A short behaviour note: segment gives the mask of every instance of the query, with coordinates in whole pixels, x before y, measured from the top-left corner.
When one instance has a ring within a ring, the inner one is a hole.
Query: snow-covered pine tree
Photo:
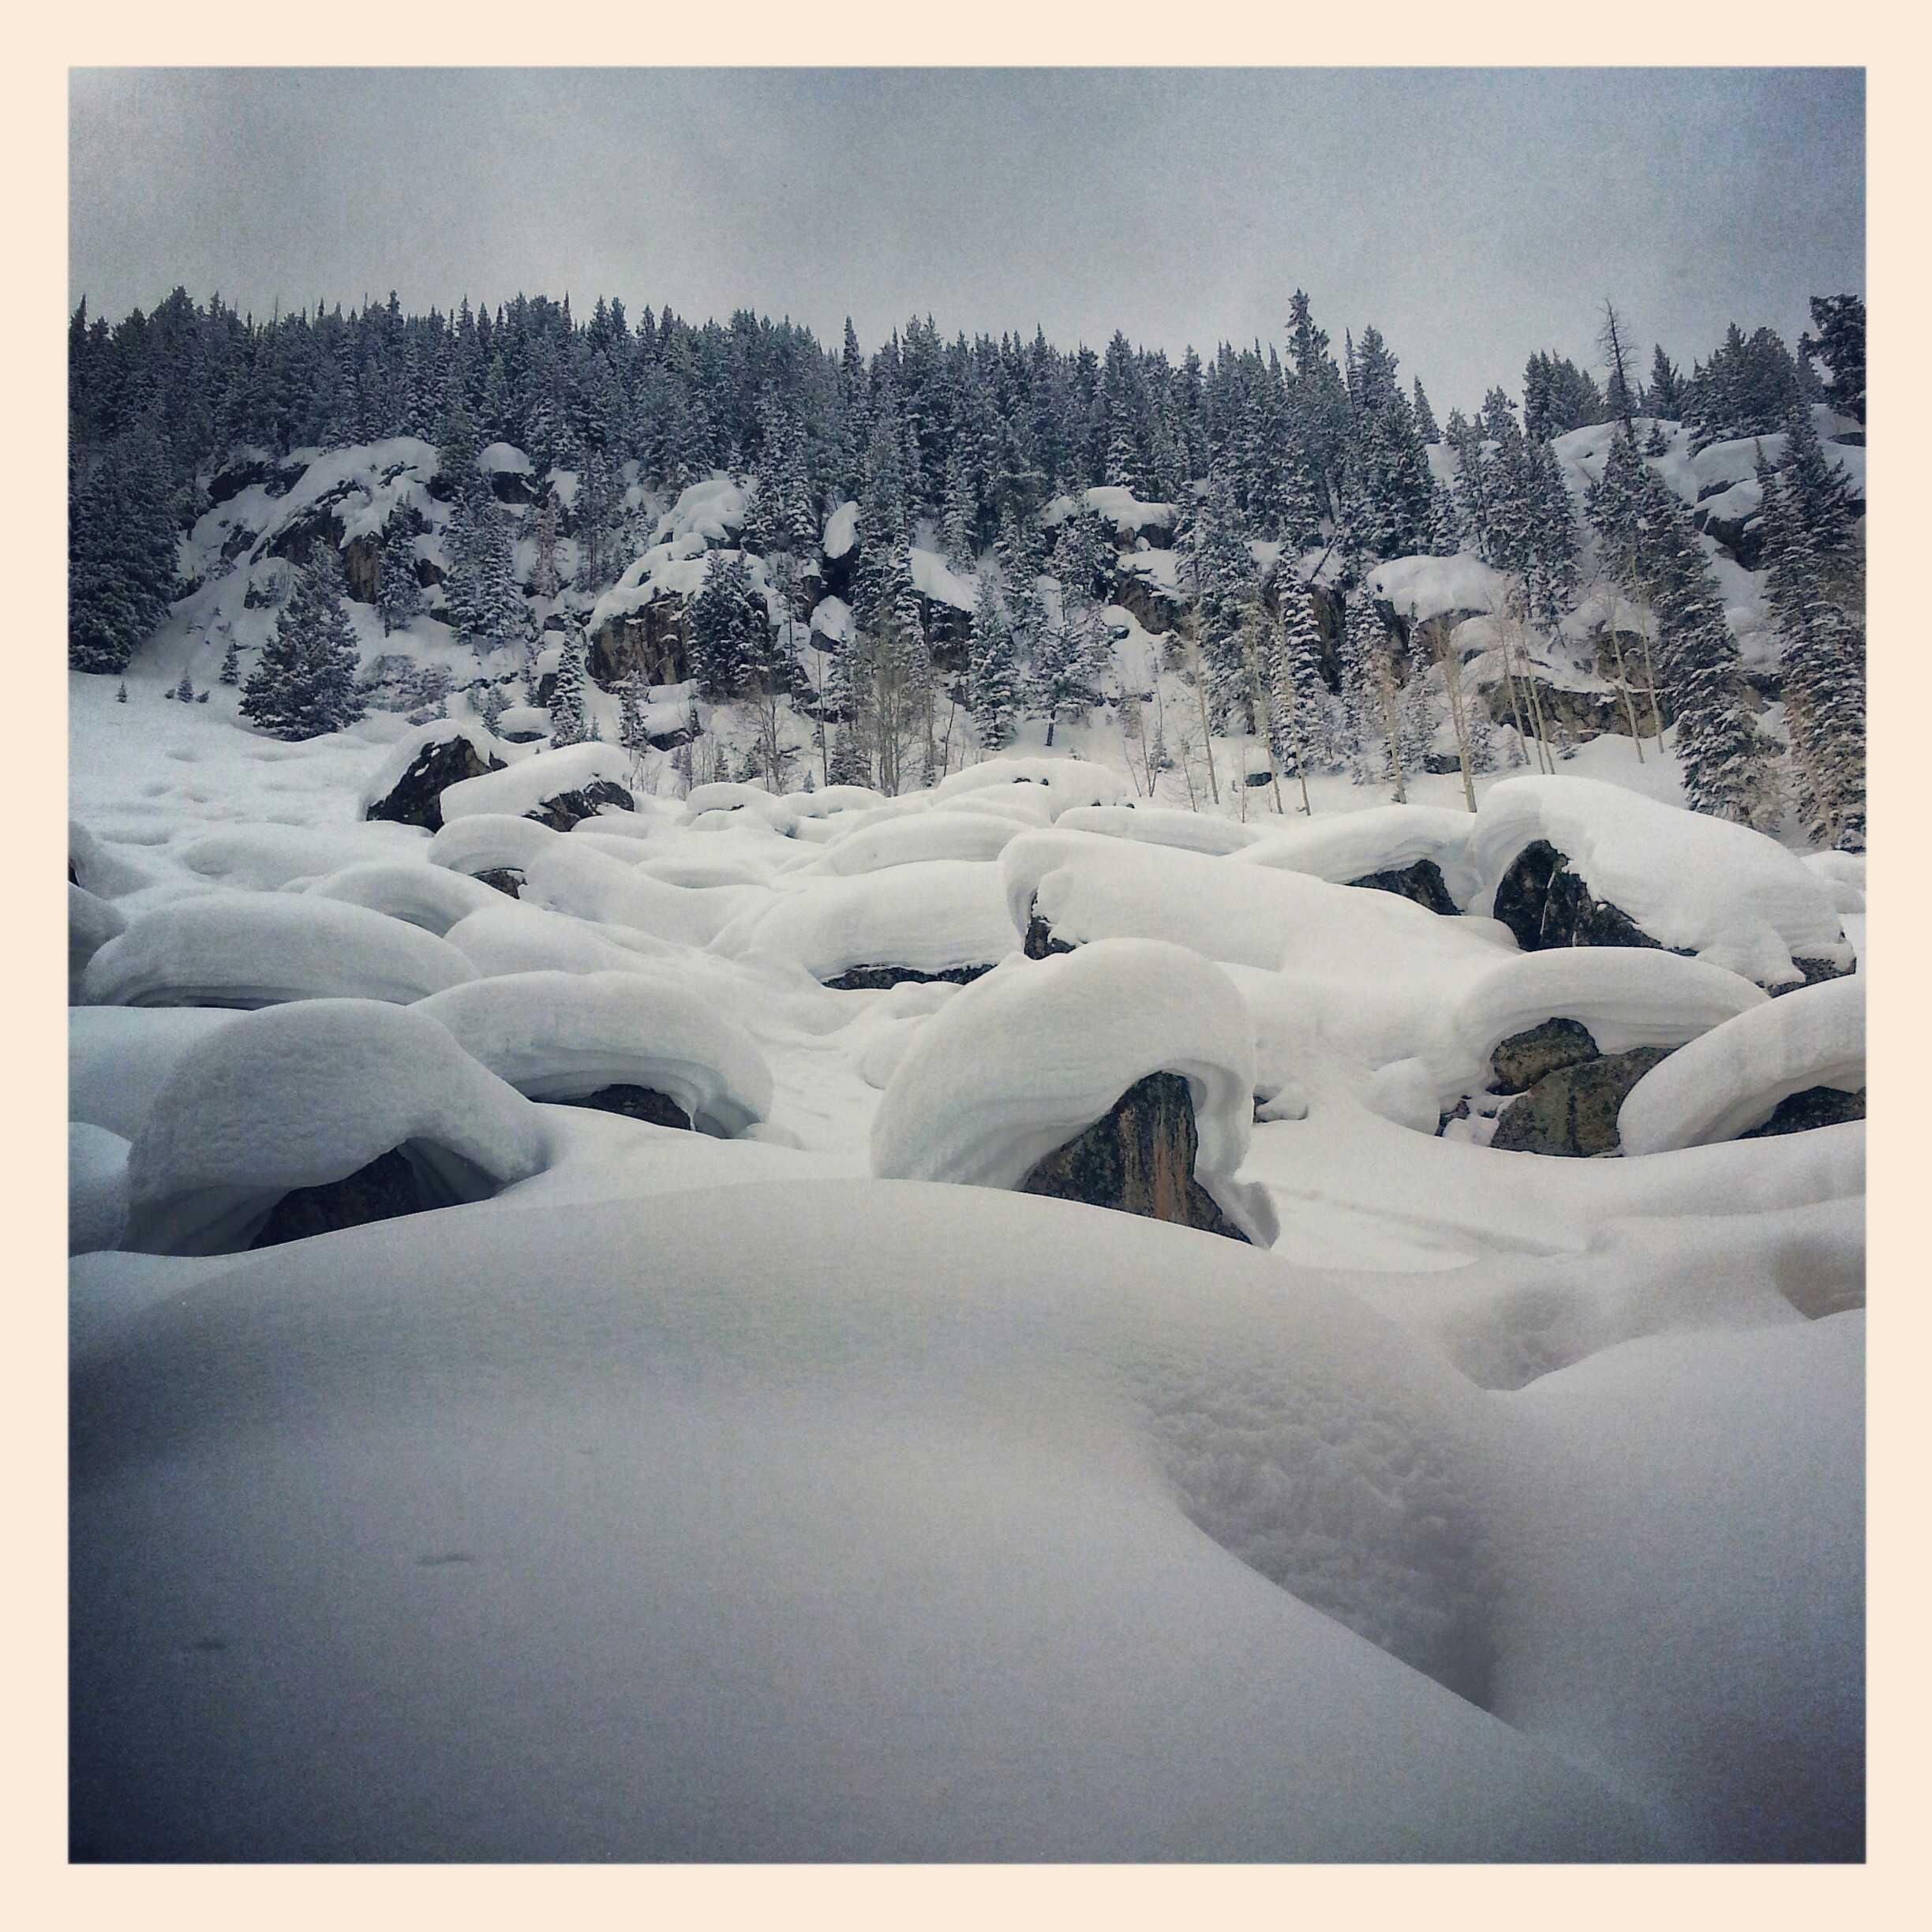
[[[118,684],[117,691],[117,702],[125,705],[129,701],[129,695],[124,679]]]
[[[1863,632],[1858,615],[1832,594],[1830,574],[1822,567],[1803,517],[1793,473],[1775,471],[1760,450],[1757,469],[1769,602],[1784,646],[1784,695],[1793,803],[1807,837],[1828,848],[1862,852],[1866,842],[1866,700]]]
[[[1334,769],[1334,749],[1327,691],[1320,671],[1320,637],[1310,595],[1292,579],[1280,590],[1280,626],[1270,662],[1270,713],[1276,764],[1282,774],[1304,782],[1312,772]]]
[[[635,754],[643,752],[649,746],[646,709],[648,690],[641,666],[635,665],[620,686],[619,743],[623,749]]]
[[[533,532],[536,552],[531,593],[541,599],[555,598],[561,587],[557,561],[560,540],[559,509],[554,490],[547,487],[534,514]]]
[[[241,713],[275,736],[290,739],[306,739],[343,728],[363,717],[366,707],[354,686],[358,657],[354,628],[346,607],[341,561],[332,545],[317,542],[299,571],[272,632],[242,691]]]
[[[174,689],[173,695],[176,701],[185,703],[194,702],[195,693],[189,675],[185,672]]]
[[[561,747],[583,742],[587,737],[586,691],[586,642],[581,628],[574,625],[564,634],[558,669],[549,706],[552,747]]]
[[[976,516],[967,465],[963,453],[956,448],[949,459],[945,473],[945,491],[942,519],[942,534],[946,563],[956,571],[964,571],[971,567],[972,560],[972,540]]]
[[[1390,775],[1388,736],[1383,697],[1387,642],[1383,625],[1373,612],[1372,600],[1365,586],[1350,595],[1345,617],[1340,666],[1342,725],[1341,746],[1356,784],[1387,779]]]
[[[972,620],[970,650],[969,707],[981,746],[990,750],[1001,749],[1013,741],[1021,700],[1020,680],[1011,624],[1002,607],[990,574],[981,577]]]
[[[156,430],[143,424],[89,459],[69,463],[69,644],[70,664],[82,672],[114,672],[125,668],[136,650],[166,620],[175,580],[176,539],[166,449]]]
[[[768,621],[762,598],[754,590],[744,553],[713,552],[708,559],[704,581],[688,612],[692,668],[700,696],[713,703],[733,697],[742,689],[754,650],[762,642]]]
[[[421,589],[416,573],[415,541],[407,514],[399,507],[392,511],[384,529],[378,551],[376,605],[385,635],[407,627],[421,608]]]
[[[238,641],[231,632],[229,636],[217,680],[222,685],[232,687],[238,685],[241,680]]]

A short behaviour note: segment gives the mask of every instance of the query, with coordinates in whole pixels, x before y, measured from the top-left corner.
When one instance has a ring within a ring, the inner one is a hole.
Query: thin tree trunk
[[[1443,673],[1453,728],[1456,736],[1466,807],[1472,814],[1476,810],[1465,695],[1462,687],[1459,665],[1455,665],[1446,626],[1439,620],[1430,627],[1432,653]]]
[[[1212,749],[1212,732],[1205,694],[1205,680],[1197,635],[1190,635],[1189,643],[1197,704],[1204,735],[1204,747],[1212,797],[1217,806],[1219,803],[1218,781]]]

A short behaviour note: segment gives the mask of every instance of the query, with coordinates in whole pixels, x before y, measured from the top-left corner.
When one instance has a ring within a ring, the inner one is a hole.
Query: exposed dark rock
[[[492,497],[500,504],[513,506],[533,504],[540,500],[543,487],[532,472],[499,469],[489,474],[487,479]]]
[[[484,883],[514,899],[519,899],[525,876],[520,868],[503,867],[484,869],[473,875]]]
[[[631,613],[608,620],[590,638],[586,663],[591,678],[605,690],[615,690],[639,669],[650,685],[683,683],[691,674],[685,623],[685,599],[667,591]]]
[[[1616,906],[1594,898],[1582,878],[1569,870],[1569,859],[1546,841],[1537,840],[1526,846],[1498,884],[1493,916],[1508,927],[1525,952],[1572,945],[1638,946],[1665,950]]]
[[[1436,1134],[1440,1138],[1444,1133],[1451,1121],[1470,1118],[1471,1112],[1468,1096],[1458,1100],[1454,1108],[1440,1115]]]
[[[1492,1091],[1522,1093],[1550,1073],[1598,1056],[1598,1046],[1586,1028],[1571,1019],[1557,1018],[1505,1039],[1492,1054]]]
[[[250,1246],[261,1249],[338,1230],[419,1212],[441,1204],[427,1196],[414,1169],[400,1149],[393,1149],[338,1181],[290,1191],[280,1199]]]
[[[687,1130],[694,1125],[687,1114],[668,1096],[657,1091],[635,1084],[612,1084],[582,1096],[568,1100],[565,1104],[621,1114],[646,1123]]]
[[[1456,753],[1443,753],[1432,751],[1424,753],[1423,768],[1426,775],[1449,776],[1459,774],[1462,768],[1461,756]]]
[[[1043,959],[1055,953],[1071,953],[1075,947],[1054,936],[1050,926],[1030,904],[1028,923],[1023,943],[1024,956],[1032,959]]]
[[[900,983],[946,983],[965,985],[991,971],[994,962],[959,966],[930,972],[897,965],[871,965],[856,967],[822,983],[831,990],[883,990]]]
[[[1184,615],[1181,605],[1146,574],[1130,568],[1124,559],[1117,571],[1110,600],[1130,612],[1145,631],[1157,635],[1179,628]]]
[[[1855,970],[1853,967],[1840,966],[1824,959],[1794,957],[1792,964],[1803,975],[1801,982],[1788,983],[1769,989],[1773,997],[1799,990],[1800,986],[1807,987],[1822,983],[1846,976]]]
[[[1692,523],[1700,532],[1712,537],[1746,570],[1756,570],[1762,560],[1763,525],[1755,507],[1739,516],[1722,516],[1713,508],[1701,504],[1692,511]],[[1713,487],[1710,494],[1725,494],[1734,485],[1721,483]]]
[[[1519,707],[1522,727],[1528,736],[1538,736],[1538,710],[1545,734],[1553,740],[1565,734],[1574,742],[1583,743],[1602,735],[1629,736],[1629,719],[1621,696],[1613,691],[1578,691],[1556,686],[1544,679],[1519,676],[1515,679],[1516,696],[1513,702],[1509,680],[1500,679],[1482,693],[1491,717],[1496,724],[1515,727]],[[1636,701],[1639,729],[1646,732],[1651,728],[1648,691]],[[1665,723],[1671,721],[1669,706],[1663,703]]]
[[[1105,1116],[1040,1161],[1019,1185],[1022,1193],[1082,1202],[1208,1231],[1245,1242],[1245,1237],[1194,1178],[1197,1132],[1189,1083],[1182,1075],[1163,1072],[1149,1075],[1129,1088]]]
[[[1405,868],[1381,871],[1349,882],[1354,887],[1389,893],[1410,900],[1433,912],[1447,916],[1458,915],[1459,910],[1449,893],[1439,867],[1433,860],[1422,858]]]
[[[466,737],[457,735],[425,745],[387,796],[368,808],[365,818],[422,826],[432,832],[440,829],[444,822],[440,802],[442,792],[451,784],[506,768],[503,760],[481,755]]]
[[[1739,1140],[1780,1136],[1866,1118],[1866,1089],[1849,1091],[1818,1085],[1787,1095],[1765,1123],[1737,1136]]]
[[[245,525],[237,524],[221,545],[220,556],[224,560],[231,563],[256,541],[260,533]]]
[[[598,779],[582,788],[560,792],[522,814],[560,832],[567,832],[579,822],[596,816],[601,807],[614,805],[627,811],[635,810],[635,799],[627,788],[611,780]]]
[[[1551,1072],[1500,1114],[1492,1145],[1496,1149],[1572,1158],[1585,1158],[1611,1152],[1618,1147],[1617,1118],[1623,1102],[1638,1080],[1670,1054],[1670,1048],[1640,1047],[1622,1054],[1598,1057]]]

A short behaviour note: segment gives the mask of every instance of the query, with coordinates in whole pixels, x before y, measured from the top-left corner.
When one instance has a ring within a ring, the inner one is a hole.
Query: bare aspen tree
[[[1453,729],[1455,735],[1466,807],[1472,814],[1477,810],[1466,699],[1460,665],[1453,648],[1448,625],[1439,617],[1427,626],[1433,660],[1441,668]]]

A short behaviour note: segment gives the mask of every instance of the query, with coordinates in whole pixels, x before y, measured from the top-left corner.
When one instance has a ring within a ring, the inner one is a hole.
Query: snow
[[[687,989],[631,972],[578,974],[537,971],[474,981],[422,1002],[412,1010],[436,1020],[475,1058],[525,1095],[537,1100],[575,1099],[612,1084],[637,1085],[662,1092],[682,1108],[700,1131],[730,1139],[764,1118],[772,1103],[772,1076],[759,1050],[743,1030]]]
[[[522,902],[593,923],[625,927],[655,951],[665,944],[707,945],[733,918],[765,905],[769,896],[762,887],[695,888],[672,885],[642,872],[626,859],[610,857],[586,840],[564,837],[534,856],[526,864]]]
[[[836,504],[827,519],[822,543],[823,552],[827,559],[837,560],[852,550],[856,541],[858,506],[856,501],[846,499]]]
[[[1002,815],[940,809],[867,826],[836,839],[807,871],[848,875],[878,871],[895,866],[933,859],[991,860],[1024,829],[1020,822]]]
[[[424,852],[432,864],[467,875],[493,870],[522,871],[562,837],[549,826],[506,810],[446,819],[444,826],[432,837]]]
[[[446,822],[477,814],[522,815],[540,809],[547,801],[603,781],[628,788],[631,773],[631,755],[611,743],[587,743],[528,755],[500,772],[492,772],[447,786],[440,795],[440,807]]]
[[[77,1000],[88,964],[103,945],[125,930],[127,920],[110,903],[70,882],[67,888],[69,922],[68,977],[69,1004]]]
[[[407,1003],[471,976],[467,963],[441,938],[358,905],[294,895],[224,892],[158,908],[143,915],[93,957],[83,978],[84,1002],[89,1005],[202,1005],[249,1008],[338,996]]]
[[[1503,1040],[1555,1018],[1584,1024],[1603,1054],[1619,1054],[1641,1046],[1676,1047],[1774,1002],[1758,987],[1739,975],[1703,960],[1646,948],[1559,948],[1507,960],[1479,979],[1447,1008],[1436,1085],[1445,1103],[1488,1086],[1489,1056]]]
[[[1247,1151],[1252,1118],[1254,1056],[1246,1009],[1228,977],[1206,960],[1177,945],[1119,939],[1045,960],[1011,959],[945,1004],[919,1032],[886,1088],[872,1128],[871,1168],[879,1176],[1011,1189],[1044,1157],[1103,1115],[1139,1079],[1162,1070],[1187,1076],[1200,1135],[1195,1176],[1253,1241],[1267,1247],[1277,1233],[1264,1196],[1234,1181]]]
[[[1509,578],[1470,555],[1460,554],[1447,557],[1419,556],[1395,559],[1377,565],[1368,578],[1371,596],[1388,603],[1398,615],[1413,623],[1424,623],[1451,612],[1494,613],[1505,609],[1510,590]]]
[[[500,903],[502,895],[478,879],[440,865],[392,861],[370,861],[346,867],[298,888],[318,898],[357,905],[410,924],[440,938],[470,913]]]
[[[69,825],[69,861],[79,886],[99,897],[111,899],[138,891],[151,882],[148,871],[122,853],[110,850],[87,826],[71,819]]]
[[[479,979],[549,970],[580,974],[638,970],[668,949],[638,933],[595,927],[585,922],[492,893],[498,903],[470,913],[449,929],[445,939],[464,957]]]
[[[163,1084],[186,1052],[232,1021],[233,1013],[205,1007],[75,1007],[68,1014],[68,1102],[70,1119],[94,1124],[130,1141],[137,1136]]]
[[[1251,845],[1264,835],[1256,829],[1195,813],[1142,804],[1130,806],[1099,806],[1076,807],[1061,814],[1054,822],[1063,829],[1103,834],[1215,855],[1230,854]]]
[[[141,1252],[206,1255],[245,1249],[283,1193],[340,1179],[390,1150],[401,1148],[421,1178],[444,1200],[474,1200],[540,1170],[549,1147],[541,1115],[519,1094],[472,1059],[435,1021],[407,1009],[358,999],[329,999],[266,1009],[234,1020],[188,1050],[165,1083],[132,1146],[129,1245]]]
[[[476,457],[476,466],[480,472],[486,475],[501,474],[530,474],[534,469],[531,460],[522,451],[505,442],[497,441],[485,446]]]
[[[975,581],[955,573],[939,554],[915,547],[909,552],[911,574],[915,587],[923,597],[960,611],[971,612],[978,597]]]
[[[439,1859],[1620,1859],[1675,1849],[1646,1793],[1504,1725],[1405,1660],[1453,1676],[1483,1638],[1483,1398],[1350,1295],[1223,1241],[1051,1201],[927,1185],[799,1180],[580,1206],[566,1220],[499,1202],[446,1213],[433,1243],[395,1222],[253,1256],[109,1329],[75,1364],[73,1546],[76,1828],[109,1855]],[[328,1754],[277,1750],[320,1709],[330,1714]],[[182,1649],[181,1669],[151,1668],[157,1643]]]
[[[1862,975],[1852,975],[1787,993],[1709,1031],[1647,1073],[1627,1095],[1619,1115],[1619,1134],[1626,1154],[1648,1154],[1727,1140],[1764,1123],[1785,1097],[1818,1085],[1853,1092],[1865,1088],[1865,983]]]
[[[1087,509],[1113,525],[1117,530],[1135,537],[1151,528],[1166,529],[1174,525],[1179,514],[1176,504],[1140,500],[1129,489],[1113,485],[1088,487],[1081,499]],[[1071,499],[1058,498],[1043,513],[1042,523],[1050,527],[1064,521],[1073,508]]]
[[[68,1165],[68,1239],[70,1254],[118,1248],[125,1238],[128,1213],[127,1163],[131,1145],[126,1139],[104,1128],[77,1119],[69,1121]]]
[[[386,756],[376,766],[359,800],[359,815],[366,816],[370,808],[386,799],[425,750],[432,746],[460,740],[466,742],[482,762],[496,761],[507,766],[532,755],[532,747],[500,739],[478,719],[441,719],[412,729],[391,747]]]
[[[1762,834],[1723,820],[1654,804],[1619,788],[1568,776],[1514,777],[1492,784],[1481,802],[1471,851],[1483,887],[1473,909],[1488,911],[1498,883],[1526,844],[1541,838],[1565,855],[1597,897],[1619,907],[1662,945],[1685,949],[1765,985],[1789,983],[1803,977],[1793,959],[1808,957],[1844,966],[1851,957],[1825,884],[1795,856]]]
[[[1403,870],[1424,859],[1436,864],[1452,900],[1464,905],[1474,896],[1478,883],[1468,853],[1475,821],[1466,811],[1410,804],[1370,807],[1348,814],[1332,814],[1281,827],[1249,838],[1241,856],[1245,863],[1303,873],[1335,884],[1346,884],[1379,872]]]
[[[1007,755],[966,767],[941,780],[933,788],[934,801],[957,799],[963,794],[1008,784],[1028,784],[1040,785],[1049,792],[1048,807],[1054,815],[1078,806],[1116,804],[1133,796],[1117,772],[1074,757]]]
[[[850,643],[855,630],[855,618],[849,605],[841,598],[829,595],[820,599],[814,608],[809,630],[814,635],[822,635],[836,646]]]
[[[718,933],[714,949],[722,956],[767,970],[799,969],[822,983],[857,966],[897,966],[929,973],[994,961],[1017,949],[1018,939],[1006,916],[998,875],[989,864],[958,859],[929,859],[893,865],[886,870],[814,882],[809,888],[751,909]]]

